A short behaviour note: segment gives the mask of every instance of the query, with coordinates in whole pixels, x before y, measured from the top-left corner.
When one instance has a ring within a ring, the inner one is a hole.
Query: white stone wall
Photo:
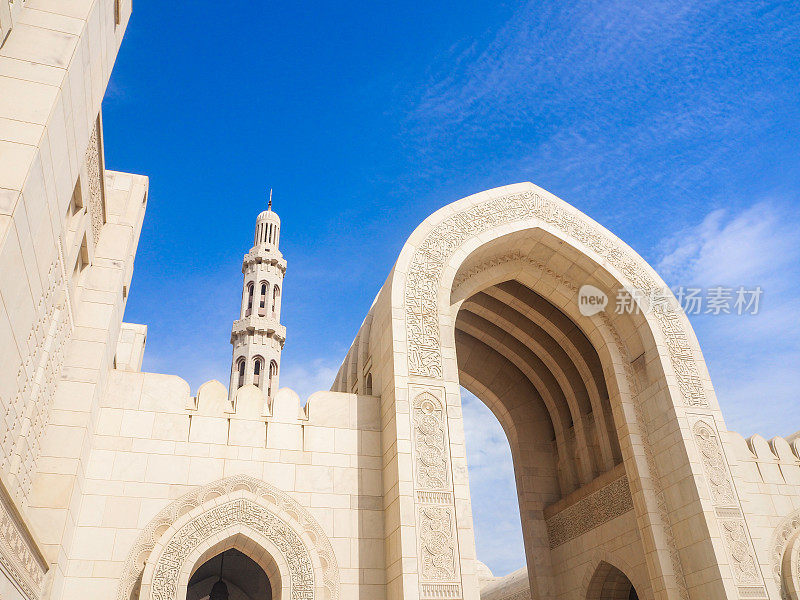
[[[127,371],[140,371],[142,366],[147,334],[147,326],[138,324],[122,323],[116,349],[115,362],[115,368]]]
[[[114,0],[30,0],[10,4],[4,0],[0,2],[0,317],[0,407],[3,437],[0,441],[0,476],[9,496],[3,499],[4,515],[14,526],[5,528],[0,561],[20,592],[30,599],[46,594],[57,597],[71,535],[70,512],[80,494],[82,459],[88,449],[88,425],[92,402],[86,402],[102,384],[103,356],[108,340],[116,338],[124,304],[122,282],[128,283],[143,210],[141,194],[131,212],[124,215],[131,192],[131,175],[126,191],[104,179],[101,103],[130,12],[129,0],[117,7]],[[146,178],[137,179],[139,190],[146,190]]]
[[[783,565],[789,542],[800,533],[800,439],[790,435],[791,442],[779,436],[768,441],[761,436],[755,435],[746,440],[736,432],[729,432],[727,439],[729,455],[735,457],[731,469],[742,500],[742,507],[756,550],[762,573],[771,596],[775,598],[787,598],[785,581],[788,565]]]
[[[235,410],[227,400],[227,389],[218,382],[207,382],[192,399],[186,382],[175,376],[113,371],[102,399],[82,496],[63,599],[92,597],[114,598],[124,570],[124,564],[138,536],[156,514],[176,498],[193,489],[234,475],[248,475],[286,492],[313,515],[329,539],[340,568],[341,598],[384,598],[383,525],[378,398],[328,392],[313,394],[304,410],[300,408],[296,394],[287,389],[281,390],[270,408],[265,405],[260,391],[247,385],[238,392]]]

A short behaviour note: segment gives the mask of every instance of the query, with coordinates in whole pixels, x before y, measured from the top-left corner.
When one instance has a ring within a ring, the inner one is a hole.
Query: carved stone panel
[[[712,503],[720,520],[721,533],[730,561],[734,579],[738,589],[739,598],[767,598],[766,591],[760,571],[755,558],[755,553],[746,526],[717,431],[713,425],[701,420],[694,425],[693,432],[711,494]]]
[[[627,476],[619,478],[547,519],[547,526],[550,548],[554,548],[579,536],[633,509],[633,503]]]
[[[422,578],[426,581],[453,581],[457,574],[456,566],[455,531],[454,512],[452,507],[430,506],[420,506],[419,511],[420,545],[422,572]]]
[[[726,464],[720,448],[716,433],[711,427],[701,421],[695,427],[695,438],[699,449],[704,470],[707,477],[714,507],[736,506],[737,502],[729,476]]]
[[[100,132],[100,122],[98,118],[92,132],[84,158],[86,167],[88,194],[88,210],[90,218],[92,236],[95,243],[98,241],[101,229],[106,219],[105,211],[103,178],[103,162]]]
[[[0,490],[0,565],[20,587],[27,597],[33,600],[40,597],[46,573],[48,569],[46,561],[27,534],[24,526],[11,508],[11,499],[6,496],[4,490]]]
[[[445,415],[441,401],[432,394],[425,392],[414,398],[412,411],[413,429],[413,440],[416,458],[415,463],[417,488],[423,490],[449,490],[449,465]]]

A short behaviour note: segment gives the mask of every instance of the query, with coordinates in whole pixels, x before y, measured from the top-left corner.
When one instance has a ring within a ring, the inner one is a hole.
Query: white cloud
[[[329,359],[316,359],[302,365],[295,364],[282,366],[280,377],[280,386],[291,388],[299,395],[301,402],[305,402],[311,394],[317,391],[329,390],[339,369],[340,363]]]
[[[703,350],[728,427],[747,435],[759,432],[766,437],[789,434],[800,429],[800,404],[797,399],[797,391],[800,387],[800,296],[800,250],[797,231],[800,224],[800,215],[794,205],[786,203],[760,202],[737,212],[726,210],[713,210],[699,223],[663,241],[661,258],[656,267],[670,286],[695,286],[705,288],[716,286],[762,288],[759,312],[755,315],[689,315]]]
[[[787,268],[791,271],[799,258],[796,227],[798,215],[773,203],[761,202],[734,214],[723,209],[712,211],[697,225],[678,233],[663,243],[665,251],[659,262],[659,270],[664,278],[681,280],[683,284],[715,285],[720,284],[731,285],[776,284],[782,287]]]

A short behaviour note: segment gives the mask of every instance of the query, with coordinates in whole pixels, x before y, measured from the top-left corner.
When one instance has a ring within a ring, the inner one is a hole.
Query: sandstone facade
[[[410,237],[359,330],[330,391],[316,392],[303,406],[294,391],[278,388],[281,349],[287,333],[280,323],[280,294],[287,265],[279,251],[280,221],[270,209],[257,217],[253,246],[244,259],[242,308],[232,332],[233,354],[229,386],[210,380],[194,394],[180,377],[141,372],[147,327],[122,322],[148,194],[147,177],[105,170],[100,105],[131,10],[130,0],[0,0],[0,506],[0,599],[200,600],[209,596],[221,570],[231,599],[417,600],[540,599],[800,599],[800,438],[744,438],[727,430],[698,344],[687,318],[672,300],[642,312],[581,314],[576,294],[587,283],[612,297],[617,289],[656,291],[667,288],[645,261],[611,233],[547,191],[527,183],[489,190],[446,206],[425,220]],[[490,406],[508,435],[515,467],[528,569],[501,581],[491,576],[475,555],[460,394],[463,385]]]

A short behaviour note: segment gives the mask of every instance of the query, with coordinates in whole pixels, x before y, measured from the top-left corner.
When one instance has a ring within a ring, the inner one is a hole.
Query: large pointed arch
[[[431,215],[411,234],[387,282],[379,294],[336,379],[334,389],[345,392],[359,385],[351,366],[356,356],[366,356],[381,386],[385,431],[397,437],[383,442],[393,455],[385,457],[390,473],[386,490],[387,522],[398,524],[386,537],[396,562],[386,566],[398,575],[393,583],[399,599],[408,585],[421,596],[471,597],[477,586],[460,408],[459,377],[467,373],[474,388],[496,388],[494,398],[506,394],[505,419],[506,432],[519,446],[516,456],[528,458],[528,464],[515,463],[522,518],[541,522],[524,534],[533,594],[549,598],[556,592],[550,551],[564,538],[547,530],[555,509],[569,505],[572,512],[610,495],[597,486],[624,483],[629,492],[647,566],[657,598],[688,598],[690,582],[723,597],[761,593],[763,580],[758,569],[741,570],[755,556],[735,489],[731,506],[718,506],[702,484],[707,464],[700,459],[702,442],[690,433],[699,419],[712,423],[717,440],[725,427],[697,341],[683,312],[655,271],[627,245],[576,209],[530,183],[490,190],[455,202]],[[454,476],[451,488],[433,493],[419,486],[415,426],[408,414],[410,405],[422,394],[432,394],[446,407],[449,448],[443,453]],[[586,283],[603,291],[613,301],[619,290],[633,290],[657,300],[650,311],[605,311],[587,316],[579,312],[578,292]],[[528,417],[513,408],[521,406],[520,393],[508,395],[507,382],[497,373],[478,373],[463,362],[465,350],[498,362],[527,398],[539,398],[544,408],[529,417],[543,420],[549,413],[552,426],[516,427]],[[440,534],[435,549],[456,548],[457,558],[447,573],[425,567],[443,556],[425,556],[433,547],[424,542],[433,514]],[[530,450],[551,430],[557,461],[534,461]],[[571,519],[569,535],[584,532],[615,516],[594,509],[588,520]],[[725,524],[714,515],[717,508],[725,508]],[[520,480],[536,493],[520,493]],[[737,568],[732,568],[730,550],[735,547]],[[696,556],[705,556],[708,564],[696,565]],[[701,537],[689,528],[706,527]]]

